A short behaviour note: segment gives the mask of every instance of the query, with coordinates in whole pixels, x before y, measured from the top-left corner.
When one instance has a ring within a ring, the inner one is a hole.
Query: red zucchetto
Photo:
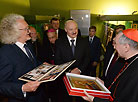
[[[136,29],[127,29],[122,31],[124,35],[130,39],[135,41],[138,42],[138,30]]]
[[[56,30],[54,29],[49,29],[48,32],[56,32]]]

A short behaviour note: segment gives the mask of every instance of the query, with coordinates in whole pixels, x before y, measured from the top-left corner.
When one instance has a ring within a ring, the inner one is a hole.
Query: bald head
[[[35,28],[31,26],[30,27],[30,36],[32,40],[32,41],[36,41],[37,37],[37,33]]]

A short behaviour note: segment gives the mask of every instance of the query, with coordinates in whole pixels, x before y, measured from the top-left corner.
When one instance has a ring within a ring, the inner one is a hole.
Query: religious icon
[[[69,79],[71,83],[72,87],[85,89],[96,90],[102,91],[102,88],[97,84],[95,80],[85,79],[84,78],[72,77],[70,75]]]

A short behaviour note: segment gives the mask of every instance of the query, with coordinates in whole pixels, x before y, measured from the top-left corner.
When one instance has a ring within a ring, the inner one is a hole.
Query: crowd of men
[[[65,63],[72,60],[76,60],[76,62],[65,71],[70,73],[86,75],[96,77],[96,67],[99,62],[101,53],[101,43],[100,39],[95,35],[97,30],[95,26],[91,26],[89,29],[89,33],[88,37],[84,38],[78,35],[78,24],[74,20],[70,19],[65,22],[64,30],[59,28],[59,19],[55,18],[51,18],[51,27],[44,32],[44,36],[43,41],[40,41],[35,28],[28,25],[23,16],[16,14],[9,14],[2,18],[0,25],[0,39],[2,46],[0,49],[0,96],[8,98],[8,102],[74,102],[72,101],[81,102],[85,101],[96,102],[107,102],[111,101],[111,99],[103,99],[96,97],[90,96],[86,91],[85,93],[87,97],[77,97],[68,95],[66,88],[63,82],[64,73],[55,81],[47,83],[41,83],[38,81],[33,81],[25,82],[18,79],[19,77],[40,65],[40,64],[45,63],[56,64],[56,65]],[[138,70],[137,65],[138,57],[138,31],[135,29],[128,29],[124,30],[119,28],[119,32],[117,28],[116,32],[114,39],[112,40],[111,47],[113,49],[106,49],[110,52],[111,50],[110,57],[111,58],[105,59],[108,64],[104,66],[104,76],[100,79],[104,84],[111,92],[112,101],[115,102],[136,102],[138,99],[138,76],[137,74]],[[114,60],[114,64],[112,63]]]

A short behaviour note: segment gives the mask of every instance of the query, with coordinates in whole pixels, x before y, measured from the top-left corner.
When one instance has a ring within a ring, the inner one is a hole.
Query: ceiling
[[[96,14],[101,16],[102,15],[132,15],[133,12],[136,11],[133,15],[137,15],[138,13],[138,8],[137,3],[138,5],[138,0],[0,0],[0,17],[8,13],[18,13],[24,15],[42,15],[47,16],[60,15],[61,17],[65,17],[65,16],[69,17],[70,13],[70,10],[76,9],[74,10],[80,10],[89,9],[91,13],[92,14]]]
[[[138,5],[137,7],[138,1],[138,0],[30,0],[30,6],[32,10],[34,10],[38,11],[43,9],[44,10],[48,10],[52,11],[51,10],[55,11],[62,10],[68,10],[66,11],[73,9],[90,9],[92,14],[96,14],[109,15],[127,15],[132,14],[133,11],[138,11]]]
[[[133,11],[138,11],[138,5],[137,7],[138,1],[138,0],[0,0],[0,10],[5,11],[12,11],[17,12],[21,9],[25,11],[22,12],[27,13],[44,14],[49,11],[49,14],[52,14],[52,12],[57,12],[57,13],[61,11],[68,11],[72,9],[90,9],[91,13],[94,14],[111,15],[127,15],[132,14]],[[18,9],[15,9],[16,8]]]

